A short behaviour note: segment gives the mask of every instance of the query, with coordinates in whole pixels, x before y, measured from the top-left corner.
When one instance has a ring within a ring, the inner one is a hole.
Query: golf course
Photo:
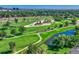
[[[28,10],[30,9],[24,10],[19,10],[15,9],[17,10],[0,11],[0,54],[74,54],[72,53],[77,54],[79,53],[78,48],[79,50],[79,16],[78,14],[79,10],[75,11],[77,10],[61,10],[45,9],[34,9],[34,10],[32,9]]]

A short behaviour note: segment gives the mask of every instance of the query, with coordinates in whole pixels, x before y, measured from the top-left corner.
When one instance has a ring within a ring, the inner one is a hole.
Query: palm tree
[[[14,53],[16,50],[16,46],[15,42],[9,42],[9,46],[12,53]]]
[[[77,26],[79,25],[75,26],[75,35],[79,35],[79,26]]]
[[[63,35],[65,36],[61,36],[55,37],[52,41],[53,47],[55,47],[55,49],[58,48],[56,49],[61,48],[68,47],[69,48],[74,47],[76,44],[77,43],[79,42],[78,39],[77,39],[72,36],[67,36]]]
[[[68,26],[69,24],[68,20],[67,22],[66,20],[64,26]]]
[[[72,24],[75,25],[76,23],[76,19],[74,17],[72,20]]]
[[[14,20],[16,24],[18,21],[18,19],[16,18]]]
[[[27,54],[43,54],[44,50],[41,48],[35,45],[30,44],[28,47]]]
[[[59,48],[60,46],[60,41],[56,36],[52,42],[53,46],[54,47]]]
[[[26,18],[23,18],[23,22],[25,22]]]
[[[10,22],[8,21],[2,26],[10,26]]]

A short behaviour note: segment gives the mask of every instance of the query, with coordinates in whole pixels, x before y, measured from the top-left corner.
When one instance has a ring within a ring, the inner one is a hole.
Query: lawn
[[[44,52],[45,50],[47,54],[68,54],[69,52],[72,48],[61,48],[58,50],[52,50],[47,48],[49,47],[45,44],[42,44],[40,47],[44,49]],[[79,38],[79,35],[73,36],[76,40],[77,39]]]
[[[49,47],[45,44],[43,44],[40,46],[46,53],[47,54],[65,54],[69,53],[70,49],[71,48],[61,48],[58,50],[51,50],[47,48]]]
[[[55,34],[61,32],[63,32],[69,30],[74,29],[75,26],[67,26],[69,27],[57,28],[51,31],[47,32],[41,33],[41,38],[42,36],[43,40],[45,40],[49,38]]]
[[[57,50],[55,51],[51,50],[47,50],[47,53],[50,54],[65,54],[69,53],[70,49],[71,48],[61,48],[63,49],[59,49],[57,52]]]
[[[61,32],[63,32],[69,30],[74,29],[75,26],[68,26],[70,27],[61,28],[52,30],[52,31],[41,33],[41,38],[42,36],[43,40],[42,42],[43,44],[40,46],[43,50],[44,48],[44,52],[45,51],[49,54],[56,54],[54,53],[61,54],[68,53],[70,50],[70,48],[64,48],[60,49],[57,51],[55,51],[49,50],[47,45],[45,44],[43,42],[44,42],[49,38],[55,34]],[[79,36],[74,37],[77,38],[79,38]],[[67,51],[68,51],[68,52],[67,53]]]
[[[23,35],[13,37],[4,39],[1,41],[0,42],[0,53],[4,52],[4,53],[8,51],[9,51],[9,47],[8,43],[11,42],[15,42],[16,44],[16,51],[17,51],[27,46],[31,43],[37,42],[39,39],[39,37],[34,33],[39,32],[41,33],[41,37],[43,38],[42,42],[40,44],[47,40],[49,38],[53,35],[57,33],[72,29],[74,28],[74,26],[70,26],[66,28],[67,27],[61,28],[59,26],[60,24],[64,24],[65,21],[59,21],[57,22],[56,22],[50,25],[44,26],[34,27],[30,27],[26,28],[24,33],[23,34]],[[30,24],[36,21],[47,19],[53,19],[53,17],[51,16],[45,17],[47,16],[40,16],[42,17],[38,16],[36,17],[25,17],[25,19],[27,20],[23,21],[23,18],[18,18],[18,23],[14,23],[16,22],[14,20],[10,20],[11,24],[10,22],[10,26],[8,26],[6,30],[5,30],[7,34],[7,35],[11,35],[10,31],[12,30],[10,29],[15,29],[18,33],[18,27],[20,26],[24,26],[28,24]],[[12,26],[14,27],[9,27]],[[50,32],[45,32],[48,31]]]
[[[52,30],[55,28],[59,28],[59,25],[64,23],[60,22],[54,22],[56,23],[52,23],[51,25],[44,26],[32,27],[26,27],[26,31],[27,33],[30,32],[36,33],[37,32],[43,32],[47,31]]]
[[[33,35],[27,35],[17,36],[12,38],[8,38],[1,41],[0,42],[0,52],[5,52],[9,50],[9,46],[8,43],[11,42],[15,42],[16,44],[16,49],[17,51],[25,47],[31,43],[37,42],[39,39],[39,37],[35,34]]]

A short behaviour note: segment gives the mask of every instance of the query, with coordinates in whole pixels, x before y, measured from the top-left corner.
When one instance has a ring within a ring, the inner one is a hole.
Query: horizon
[[[0,5],[0,7],[7,8],[14,8],[27,9],[79,9],[79,5]]]

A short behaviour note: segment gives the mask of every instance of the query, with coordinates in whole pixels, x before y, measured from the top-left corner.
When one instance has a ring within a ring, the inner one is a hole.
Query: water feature
[[[45,44],[50,45],[52,45],[50,43],[53,39],[54,37],[58,37],[60,35],[66,35],[70,36],[75,34],[75,30],[69,30],[67,31],[58,33],[54,35],[45,42]]]

